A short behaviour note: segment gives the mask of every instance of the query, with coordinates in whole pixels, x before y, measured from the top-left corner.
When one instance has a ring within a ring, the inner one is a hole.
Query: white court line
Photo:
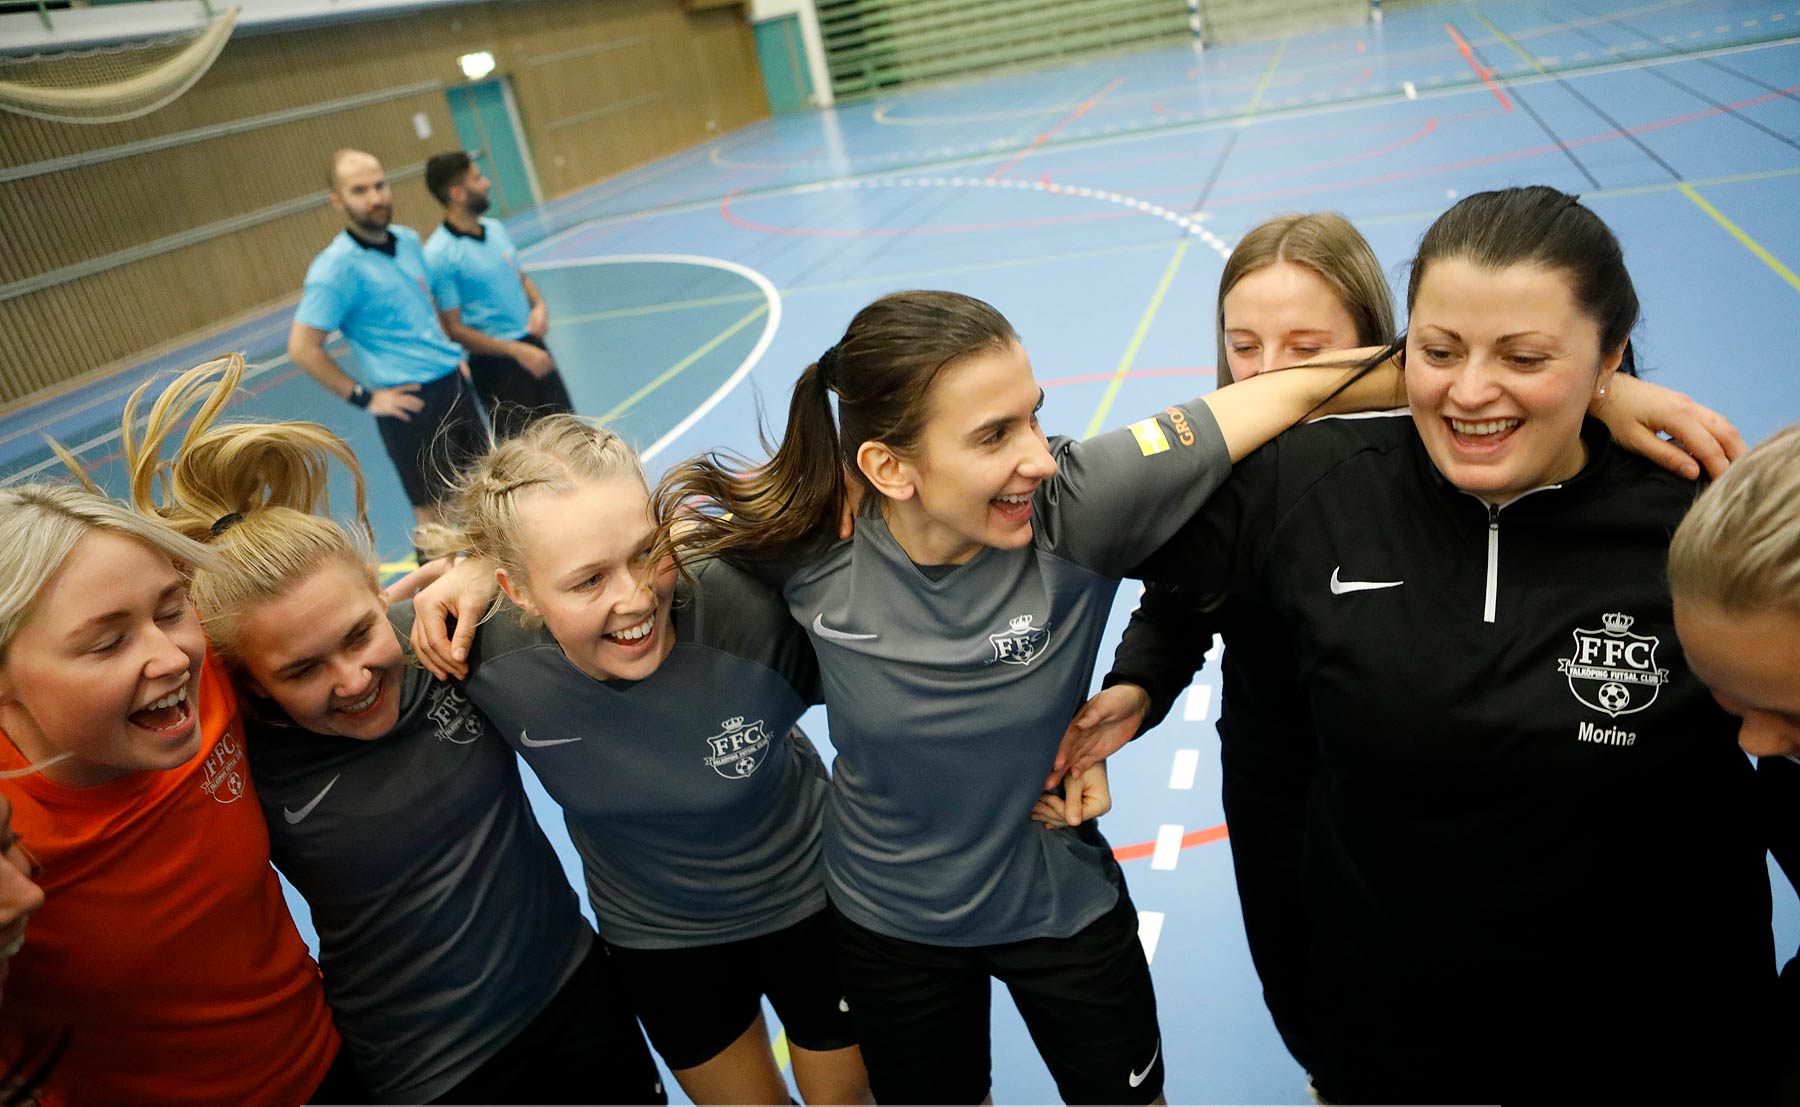
[[[1190,790],[1194,789],[1199,762],[1200,750],[1190,749],[1177,749],[1170,776],[1169,787],[1174,790]]]
[[[642,461],[649,461],[707,414],[746,377],[766,351],[779,326],[782,313],[782,300],[779,292],[766,276],[741,264],[724,259],[685,254],[633,254],[562,259],[527,266],[527,270],[542,270],[594,265],[655,262],[698,265],[726,270],[745,277],[762,291],[770,305],[763,333],[747,357],[733,373],[691,413],[639,455]],[[0,479],[0,487],[9,486],[63,464],[54,456]],[[247,382],[291,363],[286,355],[247,366],[243,379]],[[74,446],[70,451],[78,457],[95,448],[117,440],[121,431],[116,428]],[[340,354],[348,347],[339,339],[328,347]],[[140,428],[148,422],[146,417],[139,421]]]
[[[1189,689],[1186,696],[1183,715],[1185,721],[1205,722],[1209,716],[1213,690],[1210,685],[1196,681]]]
[[[648,462],[698,422],[743,381],[765,353],[780,325],[782,314],[782,300],[779,291],[765,275],[739,263],[725,259],[699,255],[648,253],[641,254],[603,255],[555,260],[526,266],[527,271],[544,270],[610,264],[651,263],[687,264],[721,269],[745,277],[762,291],[768,303],[768,312],[763,331],[755,345],[737,369],[695,409],[650,446],[640,452],[640,461]]]
[[[1152,856],[1151,868],[1155,870],[1172,870],[1176,868],[1185,827],[1178,824],[1164,824],[1159,827]]]
[[[1164,913],[1139,910],[1138,915],[1138,935],[1144,950],[1146,963],[1153,962],[1164,921]]]

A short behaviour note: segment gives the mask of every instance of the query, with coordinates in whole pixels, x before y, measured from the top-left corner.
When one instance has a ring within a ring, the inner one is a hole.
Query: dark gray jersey
[[[531,812],[513,753],[457,686],[409,668],[403,676],[400,720],[389,734],[372,742],[321,735],[284,724],[246,718],[251,769],[270,833],[273,860],[311,905],[326,993],[338,1027],[372,1092],[384,1100],[423,1103],[447,1091],[499,1051],[541,1011],[580,964],[594,938],[556,856]],[[403,640],[411,621],[410,605],[395,605],[394,619]]]
[[[836,759],[827,814],[826,867],[832,902],[851,920],[878,933],[931,944],[969,946],[1072,934],[1114,906],[1122,879],[1098,828],[1050,831],[1028,819],[1065,727],[1084,700],[1118,579],[1177,530],[1230,471],[1229,456],[1210,410],[1197,400],[1088,441],[1051,440],[1060,471],[1035,492],[1032,545],[1014,551],[990,548],[936,580],[910,561],[876,512],[859,517],[854,535],[787,577],[785,593],[791,612],[809,630],[821,667]]]
[[[825,907],[819,829],[828,779],[815,749],[791,728],[807,706],[819,702],[817,667],[810,645],[769,586],[726,564],[702,565],[694,585],[676,589],[673,651],[653,675],[639,682],[595,680],[575,668],[546,629],[526,627],[510,607],[482,626],[471,654],[470,694],[530,765],[564,812],[585,872],[591,904],[606,940],[622,947],[652,949],[719,944],[777,931]]]

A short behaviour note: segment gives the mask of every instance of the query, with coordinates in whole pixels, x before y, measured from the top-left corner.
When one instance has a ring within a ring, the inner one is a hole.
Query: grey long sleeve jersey
[[[1060,469],[1034,492],[1031,545],[1013,550],[989,548],[935,580],[912,562],[875,511],[859,517],[854,536],[800,565],[777,568],[791,614],[810,634],[821,668],[836,759],[826,819],[826,875],[832,901],[852,922],[879,933],[928,944],[974,946],[1073,934],[1115,905],[1123,879],[1098,828],[1048,830],[1028,819],[1065,728],[1089,690],[1097,650],[1120,576],[1171,537],[1230,471],[1229,455],[1211,410],[1197,399],[1084,442],[1057,437],[1050,446]]]

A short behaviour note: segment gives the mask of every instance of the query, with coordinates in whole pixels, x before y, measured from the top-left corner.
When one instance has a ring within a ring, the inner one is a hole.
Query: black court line
[[[1222,148],[1198,197],[1189,210],[1189,214],[1198,214],[1203,208],[1220,177],[1224,167],[1234,148],[1238,137],[1242,134],[1242,130],[1234,130],[1229,135],[1227,141]]]
[[[1675,182],[1681,182],[1684,178],[1675,168],[1656,153],[1638,136],[1632,132],[1588,97],[1575,88],[1573,84],[1559,73],[1546,67],[1536,55],[1515,41],[1509,41],[1511,46],[1526,57],[1539,73],[1551,77],[1557,84],[1601,119],[1612,130],[1626,139],[1664,170]],[[1478,9],[1474,9],[1479,17],[1485,20],[1487,16]],[[1562,23],[1556,22],[1557,29],[1569,30]],[[1534,3],[1533,10],[1538,10]]]
[[[1528,114],[1539,127],[1556,145],[1587,181],[1592,189],[1599,190],[1604,187],[1583,162],[1579,159],[1556,131],[1543,119],[1522,94],[1507,78],[1487,65],[1478,48],[1458,27],[1457,32],[1469,45],[1471,54],[1479,65],[1488,70],[1491,77],[1507,87],[1512,99]]]
[[[1770,83],[1704,55],[1703,51],[1690,50],[1676,43],[1661,44],[1667,51],[1707,66],[1787,99],[1800,103],[1800,96],[1782,87]],[[1657,38],[1619,19],[1608,16],[1598,16],[1571,3],[1571,8],[1591,17],[1600,19],[1642,41],[1657,43]],[[1644,69],[1653,71],[1659,68],[1645,65]],[[1576,28],[1565,26],[1565,29],[1573,30]]]
[[[1731,116],[1795,150],[1800,151],[1800,142],[1753,119],[1725,103],[1664,72],[1664,66],[1643,66],[1640,71],[1648,73],[1685,92],[1716,110]],[[1564,28],[1602,47],[1612,45],[1582,28],[1570,25]]]

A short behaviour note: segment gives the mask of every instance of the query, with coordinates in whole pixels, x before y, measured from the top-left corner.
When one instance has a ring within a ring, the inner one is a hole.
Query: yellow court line
[[[637,317],[687,309],[743,302],[762,301],[766,298],[759,290],[746,293],[728,294],[710,297],[684,299],[634,307],[611,309],[557,317],[555,323],[564,327],[599,321]]]
[[[1262,100],[1272,80],[1274,73],[1284,54],[1288,39],[1284,38],[1279,41],[1276,51],[1265,70],[1249,106],[1247,114],[1254,115],[1259,108]]]
[[[402,574],[414,571],[419,567],[417,561],[410,560],[382,563],[380,567],[380,573],[384,576],[392,574]]]
[[[761,304],[635,392],[625,400],[601,416],[599,421],[603,424],[609,423],[691,366],[752,322],[766,314],[769,310],[767,302]]]
[[[1159,284],[1129,344],[1116,369],[1083,437],[1091,438],[1101,430],[1111,407],[1184,258],[1191,240],[1183,237],[1166,267]]]
[[[1747,233],[1729,219],[1688,184],[1684,183],[1679,186],[1680,191],[1698,206],[1744,246],[1791,286],[1800,292],[1800,276],[1774,256]]]
[[[1549,72],[1537,58],[1479,12],[1475,11],[1472,16],[1502,43],[1507,46],[1540,73]]]

